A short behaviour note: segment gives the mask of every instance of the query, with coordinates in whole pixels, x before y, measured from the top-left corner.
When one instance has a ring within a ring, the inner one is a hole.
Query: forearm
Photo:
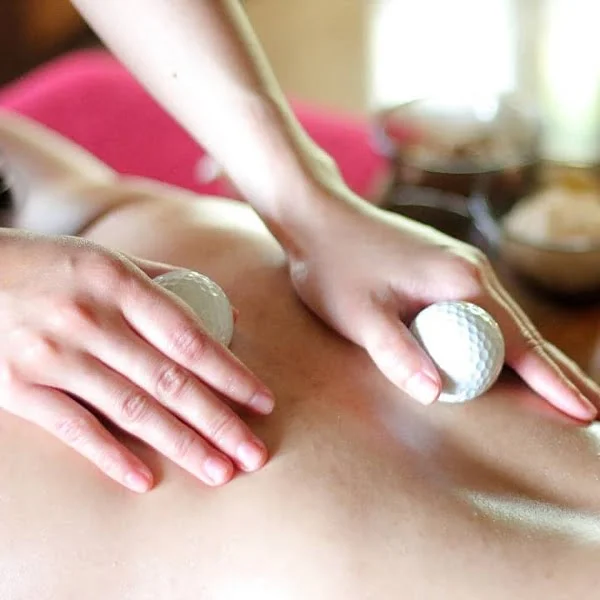
[[[238,188],[274,229],[288,229],[301,223],[316,208],[310,205],[320,196],[313,191],[341,185],[337,170],[332,162],[305,133],[291,112],[246,17],[236,0],[85,0],[72,1],[111,48],[159,101],[183,126],[223,166]]]

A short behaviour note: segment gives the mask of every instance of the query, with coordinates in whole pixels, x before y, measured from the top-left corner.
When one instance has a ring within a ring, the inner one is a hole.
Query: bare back
[[[119,250],[196,269],[218,280],[240,312],[232,350],[274,390],[279,404],[273,416],[246,419],[269,446],[272,457],[265,469],[253,475],[240,475],[226,487],[211,490],[134,440],[126,440],[159,474],[157,488],[144,496],[133,495],[95,471],[86,461],[43,432],[6,414],[0,414],[0,587],[2,600],[145,599],[185,600],[250,598],[348,600],[414,598],[420,599],[594,598],[600,581],[600,438],[594,427],[582,428],[553,412],[519,382],[506,378],[481,400],[462,406],[420,407],[386,382],[362,351],[333,334],[298,302],[286,276],[283,253],[251,211],[242,205],[213,200],[193,201],[185,193],[142,183],[144,200],[114,209],[89,228],[86,236]]]

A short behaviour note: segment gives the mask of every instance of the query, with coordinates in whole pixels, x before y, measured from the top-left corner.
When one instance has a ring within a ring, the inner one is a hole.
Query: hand
[[[266,449],[239,417],[220,399],[219,395],[264,414],[271,412],[274,403],[270,392],[227,350],[209,338],[192,312],[149,279],[171,268],[131,260],[80,239],[66,237],[50,238],[0,230],[0,407],[45,428],[94,463],[109,476],[138,493],[152,487],[152,475],[148,468],[103,426],[92,410],[151,446],[209,485],[219,485],[233,476],[234,463],[248,472],[259,468],[266,461]]]
[[[544,339],[498,281],[485,256],[480,251],[421,224],[378,209],[349,195],[343,199],[329,197],[318,204],[322,209],[317,223],[313,222],[310,238],[297,237],[290,251],[290,269],[296,290],[306,304],[343,335],[364,348],[387,378],[423,404],[435,402],[442,384],[435,367],[405,326],[425,305],[444,300],[469,300],[486,309],[498,321],[506,342],[506,361],[530,387],[558,409],[575,418],[586,421],[595,418],[600,400],[600,390],[571,360]]]

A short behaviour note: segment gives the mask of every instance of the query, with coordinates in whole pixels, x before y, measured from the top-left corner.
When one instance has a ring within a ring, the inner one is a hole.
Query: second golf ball
[[[439,400],[443,402],[464,402],[480,396],[494,384],[500,373],[504,364],[505,346],[501,331],[495,320],[482,308],[472,303],[460,301],[434,303],[421,311],[416,317],[410,327],[411,332],[432,360],[441,375],[443,388]]]

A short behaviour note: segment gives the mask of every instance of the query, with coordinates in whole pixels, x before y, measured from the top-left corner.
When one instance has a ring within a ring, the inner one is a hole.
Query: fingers
[[[266,448],[245,423],[219,398],[191,372],[163,356],[123,323],[121,327],[104,330],[105,337],[92,343],[88,349],[106,365],[126,378],[201,434],[217,448],[235,460],[238,466],[247,471],[254,471],[264,464],[267,458]]]
[[[142,490],[151,486],[151,474],[143,471],[143,465],[114,440],[75,398],[102,413],[115,424],[139,438],[208,484],[221,484],[231,479],[234,469],[230,456],[247,471],[261,467],[267,457],[266,449],[237,415],[215,393],[266,414],[273,409],[273,398],[265,386],[230,353],[207,335],[192,311],[156,285],[126,261],[87,242],[63,239],[57,249],[45,241],[19,242],[13,252],[25,255],[26,244],[37,243],[32,252],[38,260],[49,255],[48,264],[55,277],[33,279],[12,274],[12,294],[3,307],[3,340],[0,361],[6,379],[17,378],[17,385],[36,385],[38,404],[24,400],[23,409],[35,423],[36,418],[126,485]],[[60,424],[54,426],[49,406],[53,408]],[[42,412],[43,395],[49,398]]]
[[[507,362],[521,377],[530,387],[551,404],[563,412],[574,418],[585,421],[593,420],[597,414],[597,410],[594,406],[582,393],[575,384],[561,369],[544,347],[545,343],[537,341],[517,332],[516,337],[507,350]]]
[[[546,350],[552,359],[578,388],[583,393],[586,398],[592,402],[596,408],[600,408],[600,387],[588,376],[584,372],[573,360],[569,358],[553,344],[546,343]]]
[[[268,388],[227,349],[210,337],[203,329],[200,323],[190,310],[178,303],[165,292],[157,289],[149,282],[138,282],[134,290],[122,299],[122,307],[123,313],[128,322],[139,335],[166,356],[187,369],[212,388],[227,398],[264,414],[269,414],[274,409],[274,399]]]
[[[62,388],[69,393],[84,399],[122,429],[130,433],[209,485],[220,485],[230,480],[234,471],[231,461],[196,432],[181,421],[153,398],[127,379],[88,355],[69,355],[65,360],[65,367],[61,380]],[[253,468],[261,466],[267,456],[264,446],[254,437],[240,418],[224,404],[206,397],[202,405],[184,409],[193,413],[193,418],[200,422],[206,437],[227,448],[232,453],[237,452],[246,461],[245,453],[251,454],[252,450],[246,440],[250,438],[261,450],[259,459],[254,458]]]
[[[545,341],[527,316],[493,276],[489,280],[492,294],[501,312],[494,311],[506,338],[506,361],[530,387],[558,409],[574,418],[586,421],[594,419],[598,411],[586,395],[595,387],[572,362]],[[594,395],[598,401],[599,396],[597,390]]]
[[[13,402],[7,407],[11,412],[41,427],[71,447],[94,464],[109,477],[133,491],[140,493],[147,491],[152,487],[153,479],[151,472],[129,449],[115,439],[92,414],[67,395],[54,389],[37,386],[24,386],[14,394],[26,398],[26,401]]]
[[[363,345],[377,366],[390,381],[421,403],[426,405],[435,402],[441,390],[441,382],[440,377],[431,360],[419,345],[396,313],[381,306],[374,305],[369,314],[364,316],[363,327],[365,334]]]

